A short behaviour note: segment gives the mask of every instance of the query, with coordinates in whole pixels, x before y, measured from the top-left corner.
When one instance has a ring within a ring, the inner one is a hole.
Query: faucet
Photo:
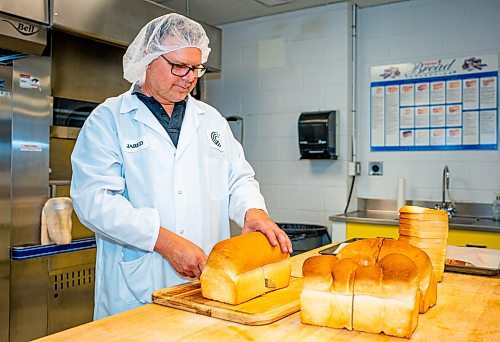
[[[446,211],[448,215],[450,218],[456,214],[456,209],[453,202],[450,197],[450,202],[446,202],[446,195],[447,191],[449,196],[449,188],[450,174],[448,166],[446,165],[443,170],[442,183],[442,202],[439,204],[435,204],[435,209],[442,210]]]
[[[441,204],[442,208],[445,208],[446,206],[446,189],[449,189],[450,174],[449,169],[447,165],[446,164],[443,170],[442,185],[442,200]]]

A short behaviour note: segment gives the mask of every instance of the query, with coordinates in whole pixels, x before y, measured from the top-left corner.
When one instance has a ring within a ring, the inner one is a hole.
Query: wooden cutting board
[[[271,323],[299,311],[300,307],[299,299],[302,288],[302,278],[291,277],[289,287],[270,292],[258,297],[238,305],[232,305],[208,299],[202,297],[201,292],[201,286],[199,280],[160,290],[153,293],[153,302],[162,305],[195,313],[221,319],[248,325],[263,325]]]

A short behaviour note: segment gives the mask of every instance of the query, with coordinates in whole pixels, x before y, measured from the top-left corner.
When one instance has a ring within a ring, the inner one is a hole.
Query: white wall
[[[451,174],[450,185],[452,198],[458,202],[491,203],[494,199],[495,193],[500,191],[500,151],[443,151],[421,152],[370,152],[369,97],[370,81],[369,77],[370,67],[374,65],[382,65],[484,54],[498,54],[500,50],[500,0],[416,0],[364,9],[359,10],[358,72],[359,126],[359,155],[366,172],[369,161],[383,161],[384,176],[367,176],[365,171],[358,184],[358,197],[395,199],[397,178],[401,176],[406,178],[406,198],[416,200],[428,200],[440,202],[441,196],[442,171],[444,166],[448,164]]]
[[[346,203],[350,182],[347,172],[347,163],[350,158],[349,133],[350,112],[349,95],[349,8],[347,2],[226,25],[222,26],[222,74],[209,76],[206,83],[206,99],[226,116],[239,115],[244,118],[244,149],[247,157],[254,168],[272,218],[279,222],[315,223],[329,225],[328,216],[343,212]],[[414,200],[440,201],[442,168],[447,164],[451,172],[451,195],[458,202],[491,203],[496,192],[500,192],[500,151],[370,152],[369,112],[370,66],[500,52],[500,0],[414,0],[358,10],[357,107],[357,134],[358,158],[362,163],[362,175],[358,177],[354,195],[364,198],[396,199],[397,177],[406,177],[406,198]],[[297,134],[297,120],[300,112],[331,109],[340,110],[340,159],[336,161],[299,161]],[[384,175],[378,177],[368,176],[368,161],[384,161]]]
[[[244,136],[243,145],[247,158],[254,168],[272,218],[277,222],[329,224],[328,216],[343,211],[346,200],[348,178],[346,174],[347,145],[348,71],[348,17],[349,7],[345,4],[337,4],[226,25],[222,26],[222,74],[216,78],[210,77],[206,84],[206,96],[209,102],[221,111],[225,116],[238,115],[244,117]],[[311,161],[299,160],[297,121],[301,112],[332,109],[340,111],[340,127],[339,131],[340,161]]]

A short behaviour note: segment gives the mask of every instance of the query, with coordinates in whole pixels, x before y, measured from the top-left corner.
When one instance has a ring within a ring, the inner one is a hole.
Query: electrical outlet
[[[374,162],[369,162],[369,175],[372,176],[379,176],[383,174],[383,162],[381,161],[372,161]]]

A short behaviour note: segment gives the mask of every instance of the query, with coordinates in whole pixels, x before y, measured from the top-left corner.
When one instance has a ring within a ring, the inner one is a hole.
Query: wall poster
[[[498,55],[483,55],[485,56],[465,57],[393,65],[375,66],[371,68],[370,107],[371,151],[418,151],[441,150],[496,150],[498,146]]]

